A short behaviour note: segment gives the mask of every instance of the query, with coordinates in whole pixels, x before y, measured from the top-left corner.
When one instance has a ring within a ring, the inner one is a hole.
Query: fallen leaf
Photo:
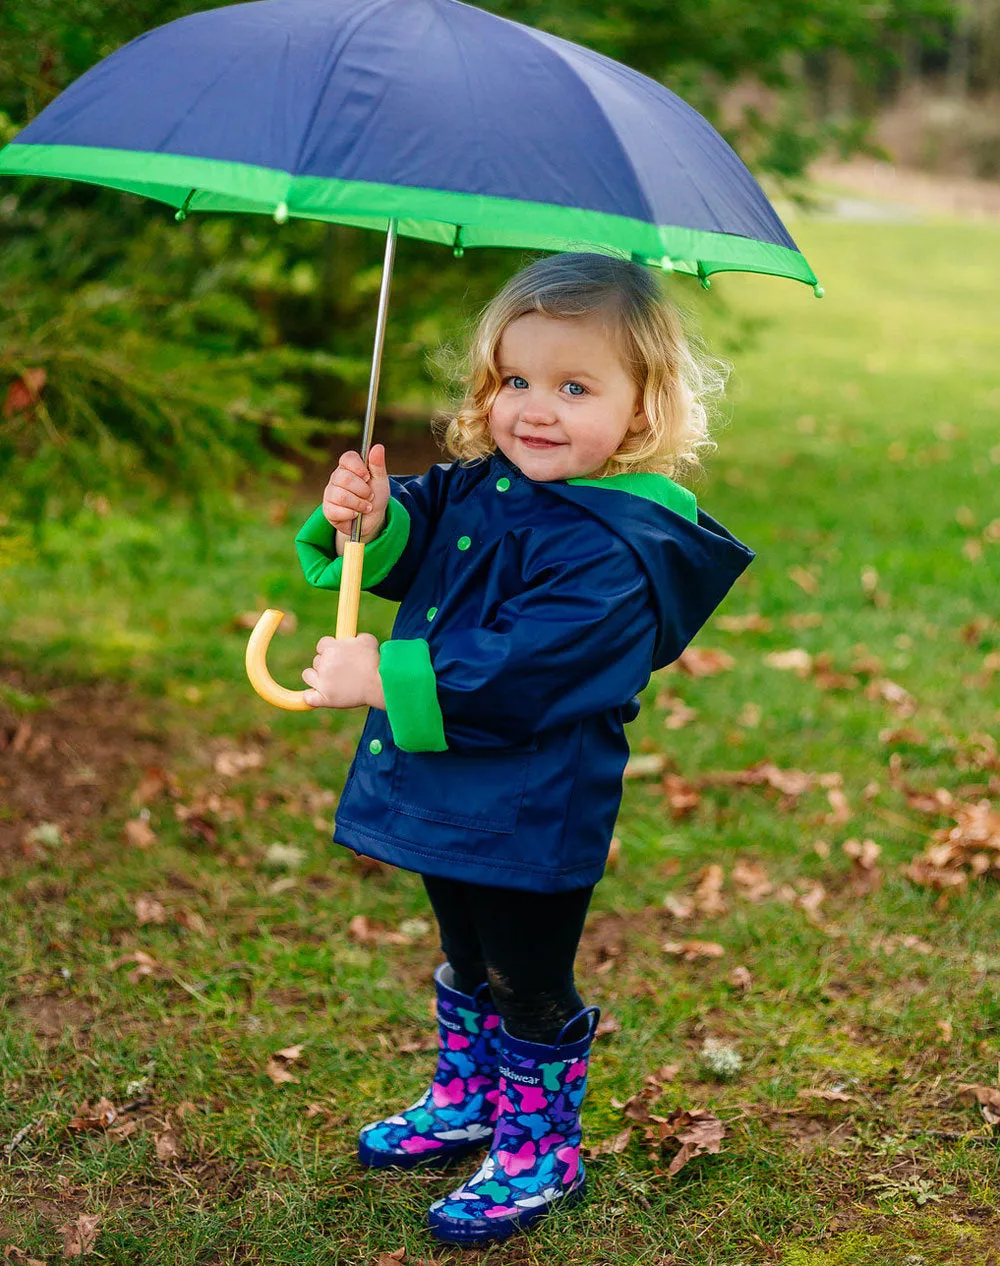
[[[402,933],[386,929],[374,923],[364,915],[355,915],[348,924],[348,933],[351,938],[362,944],[388,944],[405,945],[411,943],[411,938]]]
[[[745,995],[752,989],[752,977],[749,969],[742,965],[732,969],[727,978],[729,984],[741,994]]]
[[[166,923],[166,911],[160,900],[147,896],[140,896],[135,899],[134,906],[138,922],[140,926],[151,923],[162,924]]]
[[[160,797],[171,785],[171,777],[163,768],[150,766],[145,769],[141,779],[133,795],[134,802],[141,807]]]
[[[769,632],[772,626],[771,621],[757,612],[751,612],[743,615],[717,616],[714,621],[715,626],[725,631],[734,633],[751,632]]]
[[[375,1266],[398,1266],[398,1264],[406,1262],[407,1256],[405,1246],[388,1253],[381,1253],[376,1260]]]
[[[940,1033],[941,1039],[944,1043],[951,1043],[953,1036],[953,1027],[951,1021],[947,1019],[944,1019],[936,1022],[936,1027]]]
[[[848,1102],[854,1100],[855,1096],[840,1090],[830,1089],[811,1088],[807,1089],[800,1089],[797,1093],[797,1097],[805,1099],[820,1099],[826,1101]]]
[[[102,1096],[92,1108],[88,1100],[78,1107],[76,1114],[68,1123],[67,1128],[75,1132],[95,1130],[106,1130],[113,1126],[118,1118],[117,1110],[111,1101]]]
[[[135,984],[140,978],[154,974],[159,965],[155,959],[144,951],[136,950],[131,953],[122,955],[110,965],[110,970],[114,970],[128,962],[132,962],[137,965],[128,974],[128,979]]]
[[[733,668],[735,661],[731,655],[719,649],[693,647],[689,645],[670,667],[697,678],[714,675]]]
[[[788,570],[787,574],[789,578],[807,593],[812,595],[818,591],[818,580],[814,573],[800,566],[794,566]]]
[[[767,876],[766,870],[760,863],[743,858],[738,858],[731,872],[731,878],[742,898],[756,903],[772,893],[773,887]]]
[[[182,1154],[177,1134],[173,1129],[168,1128],[160,1133],[154,1135],[155,1148],[157,1157],[163,1163],[177,1158]]]
[[[3,403],[2,414],[5,420],[20,412],[31,410],[37,403],[47,380],[47,370],[42,367],[31,367],[25,369],[9,386]]]
[[[673,1138],[681,1144],[679,1152],[672,1158],[667,1172],[673,1176],[693,1157],[700,1154],[716,1154],[720,1152],[725,1133],[724,1125],[713,1113],[699,1109],[689,1110],[677,1108],[668,1117],[656,1124],[646,1137],[661,1143],[668,1138]]]
[[[832,788],[826,793],[832,811],[824,817],[824,822],[829,825],[839,826],[844,824],[851,818],[851,811],[846,796],[840,788]]]
[[[793,671],[803,678],[811,671],[813,659],[811,654],[802,648],[794,648],[785,651],[773,652],[765,656],[764,662],[770,667],[784,671]]]
[[[725,952],[724,947],[717,943],[693,939],[681,942],[667,941],[662,946],[664,952],[674,956],[682,956],[685,962],[692,962],[699,958],[717,958],[723,956]]]
[[[667,757],[662,753],[652,753],[648,754],[637,754],[630,757],[623,772],[623,778],[628,779],[642,777],[654,776],[663,772],[667,765]]]
[[[268,1060],[265,1069],[266,1075],[277,1085],[288,1083],[298,1083],[299,1079],[290,1072],[285,1065],[272,1058]]]
[[[727,912],[727,906],[721,894],[724,877],[723,867],[717,864],[709,864],[700,873],[700,879],[693,897],[695,907],[698,912],[708,918],[720,917]]]
[[[214,772],[224,777],[234,777],[251,769],[260,768],[264,762],[263,754],[259,750],[251,749],[246,751],[230,750],[225,750],[217,754],[213,763]]]
[[[694,911],[694,903],[691,898],[673,893],[667,893],[663,899],[663,906],[672,917],[680,921],[692,918]]]
[[[12,1262],[21,1263],[25,1266],[47,1266],[44,1261],[32,1257],[24,1250],[13,1244],[7,1244],[4,1248],[4,1254],[5,1260]]]
[[[668,773],[664,775],[662,786],[664,794],[672,815],[676,820],[690,815],[700,804],[700,793],[692,783],[680,775]]]
[[[795,631],[799,631],[821,626],[823,618],[821,613],[811,612],[802,612],[788,615],[784,619],[785,625]]]
[[[973,1095],[981,1107],[984,1119],[992,1126],[1000,1124],[1000,1088],[969,1084],[961,1084],[956,1088],[959,1095]]]
[[[63,1239],[63,1255],[68,1256],[81,1256],[91,1252],[97,1237],[97,1231],[100,1221],[100,1216],[80,1214],[72,1223],[67,1224],[60,1228]]]
[[[603,1155],[616,1154],[621,1154],[627,1149],[634,1127],[630,1124],[618,1134],[595,1145],[590,1146],[585,1149],[587,1156],[592,1158]]]
[[[146,848],[156,842],[157,837],[146,818],[140,817],[125,822],[124,827],[125,838],[129,845],[139,848]]]

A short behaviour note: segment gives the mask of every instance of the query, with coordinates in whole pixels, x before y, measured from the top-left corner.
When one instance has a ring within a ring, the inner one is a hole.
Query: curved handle
[[[271,677],[266,665],[266,653],[272,637],[284,616],[283,611],[267,608],[259,618],[250,635],[247,645],[245,658],[246,670],[251,684],[257,693],[266,701],[277,707],[292,711],[309,711],[314,709],[303,698],[305,690],[294,691],[281,686]]]

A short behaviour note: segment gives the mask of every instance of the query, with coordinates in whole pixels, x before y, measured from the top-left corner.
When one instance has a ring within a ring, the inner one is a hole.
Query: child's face
[[[490,429],[497,447],[531,480],[544,482],[594,474],[619,447],[627,432],[644,430],[647,425],[636,385],[620,358],[610,329],[601,314],[563,320],[532,312],[511,322],[504,330],[498,349],[497,364],[503,382],[490,413]]]

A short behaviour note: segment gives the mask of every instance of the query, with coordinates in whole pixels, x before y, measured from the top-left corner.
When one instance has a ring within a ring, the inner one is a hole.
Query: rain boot
[[[580,1111],[585,1092],[589,1052],[600,1011],[595,1007],[583,1009],[562,1028],[554,1047],[513,1038],[501,1025],[498,1116],[490,1153],[476,1173],[453,1193],[432,1205],[428,1215],[430,1231],[440,1240],[465,1244],[507,1239],[513,1232],[525,1229],[555,1207],[573,1204],[583,1195],[584,1168],[579,1156],[581,1139]]]
[[[365,1126],[359,1133],[358,1155],[361,1164],[370,1167],[413,1167],[420,1164],[441,1165],[478,1149],[492,1136],[497,1112],[498,1045],[500,1018],[494,1009],[485,983],[470,997],[444,983],[451,978],[449,964],[442,964],[435,974],[439,1044],[438,1064],[430,1087],[418,1101],[397,1115]]]

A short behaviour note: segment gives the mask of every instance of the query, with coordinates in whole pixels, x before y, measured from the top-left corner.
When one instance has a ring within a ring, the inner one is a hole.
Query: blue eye
[[[508,385],[513,387],[517,390],[523,390],[529,385],[525,379],[516,375],[511,375],[503,380],[503,385]]]
[[[582,384],[572,381],[565,384],[565,385],[570,395],[578,397],[587,394],[586,388]],[[578,390],[571,390],[574,388]]]

